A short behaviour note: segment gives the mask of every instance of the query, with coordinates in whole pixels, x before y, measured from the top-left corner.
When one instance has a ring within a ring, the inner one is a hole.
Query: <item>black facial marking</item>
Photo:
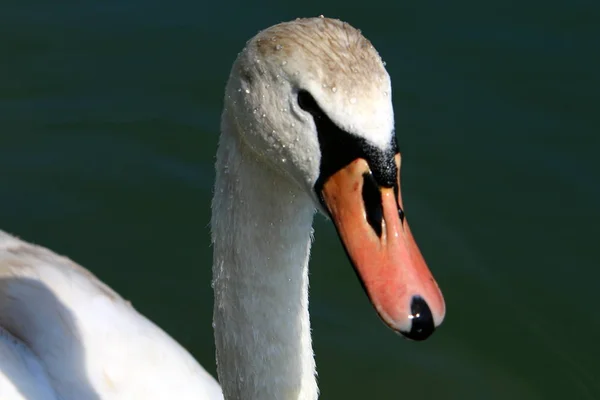
[[[366,172],[363,176],[364,180],[363,181],[362,195],[365,206],[366,215],[367,221],[379,238],[382,234],[383,209],[382,207],[381,192],[372,174]]]
[[[301,89],[298,93],[298,105],[304,110],[310,113],[313,117],[317,130],[321,153],[320,175],[315,185],[315,191],[323,203],[321,192],[323,185],[329,177],[358,158],[364,158],[368,163],[375,181],[380,187],[397,187],[397,168],[393,157],[398,151],[394,134],[392,138],[392,143],[388,150],[383,151],[363,139],[341,129],[324,113],[310,93]]]
[[[427,339],[435,330],[435,326],[431,310],[423,298],[419,296],[414,296],[411,303],[412,326],[409,333],[402,332],[403,335],[410,339],[417,341],[421,341]]]
[[[399,184],[397,179],[398,171],[394,158],[398,151],[395,135],[392,135],[391,144],[387,150],[382,150],[363,139],[341,129],[325,114],[311,94],[305,90],[298,90],[298,106],[312,115],[316,126],[321,153],[320,173],[314,188],[321,203],[327,209],[322,194],[323,185],[331,176],[358,158],[362,158],[366,160],[372,172],[363,174],[363,182],[362,195],[365,205],[367,221],[380,238],[382,234],[383,211],[380,187],[393,188],[397,202],[399,199]],[[435,330],[435,326],[432,313],[425,300],[419,296],[414,296],[411,303],[411,330],[407,332],[400,332],[407,338],[418,341],[427,339]],[[403,224],[406,215],[398,203],[398,214],[400,219]],[[357,274],[357,269],[345,246],[343,246]],[[359,274],[359,280],[364,290],[368,294],[365,284]]]

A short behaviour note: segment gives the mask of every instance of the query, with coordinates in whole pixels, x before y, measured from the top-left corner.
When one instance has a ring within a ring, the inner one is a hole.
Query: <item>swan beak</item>
[[[445,304],[441,292],[417,246],[404,215],[400,189],[400,155],[396,154],[395,159],[398,177],[398,188],[379,186],[375,180],[367,161],[361,158],[355,160],[335,173],[324,183],[321,194],[323,202],[327,208],[350,259],[373,305],[384,322],[392,329],[413,340],[424,340],[432,334],[436,327],[440,325],[445,315]]]

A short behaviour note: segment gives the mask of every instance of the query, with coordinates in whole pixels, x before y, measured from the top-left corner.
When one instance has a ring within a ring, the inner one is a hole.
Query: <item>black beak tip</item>
[[[411,303],[411,328],[409,332],[401,331],[402,335],[409,339],[416,341],[422,341],[428,338],[435,330],[435,325],[432,313],[425,300],[419,296],[414,296]]]

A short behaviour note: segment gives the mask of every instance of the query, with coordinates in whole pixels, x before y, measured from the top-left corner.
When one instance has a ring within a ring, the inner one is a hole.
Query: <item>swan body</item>
[[[376,50],[358,31],[342,21],[311,17],[273,26],[252,38],[234,62],[226,89],[216,164],[216,177],[211,220],[213,248],[214,326],[219,385],[182,347],[89,272],[68,259],[0,232],[0,399],[187,399],[312,400],[318,397],[308,309],[308,270],[313,216],[317,210],[330,216],[374,307],[388,327],[418,341],[430,335],[445,315],[444,301],[417,248],[405,218],[400,191],[400,158],[395,141],[390,79]]]
[[[27,243],[0,231],[0,398],[9,400],[18,399],[161,399],[173,397],[181,399],[217,399],[221,397],[219,385],[182,347],[163,331],[136,311],[129,303],[85,269],[75,263],[44,248]]]

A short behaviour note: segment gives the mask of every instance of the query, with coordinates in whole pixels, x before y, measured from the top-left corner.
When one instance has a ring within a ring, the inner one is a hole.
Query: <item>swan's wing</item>
[[[139,313],[126,301],[87,270],[65,257],[60,256],[42,247],[33,245],[0,231],[0,326],[27,346],[45,368],[48,379],[58,398],[65,400],[102,399],[158,399],[171,398],[196,400],[203,399],[222,399],[221,390],[215,379],[202,368],[189,353],[167,334]],[[19,368],[18,364],[0,361],[0,371],[6,381],[12,379],[7,372],[12,368]]]
[[[57,400],[58,398],[49,383],[48,376],[39,361],[25,345],[2,328],[0,328],[0,399],[5,400],[26,400],[30,399],[43,400]]]

